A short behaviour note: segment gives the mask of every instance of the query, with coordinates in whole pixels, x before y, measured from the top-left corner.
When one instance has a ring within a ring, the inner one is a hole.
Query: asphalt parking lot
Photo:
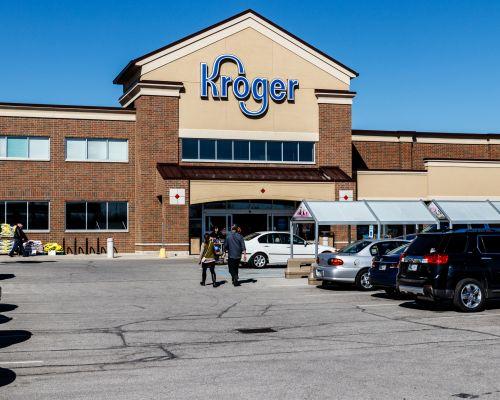
[[[324,289],[308,286],[305,280],[284,280],[283,269],[241,270],[242,287],[234,287],[227,282],[216,288],[199,285],[200,268],[191,260],[77,260],[37,258],[13,263],[3,257],[0,261],[2,296],[0,307],[0,399],[10,399],[293,399],[448,399],[467,398],[500,399],[500,304],[490,304],[485,312],[472,315],[442,308],[422,307],[409,300],[390,300],[380,292],[358,292],[349,288]],[[219,281],[229,280],[225,268],[219,268]],[[255,333],[241,333],[238,329],[264,329]]]

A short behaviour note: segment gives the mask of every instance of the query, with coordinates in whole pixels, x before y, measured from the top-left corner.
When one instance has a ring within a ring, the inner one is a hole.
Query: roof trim
[[[143,95],[171,97],[179,97],[181,91],[184,87],[182,82],[175,82],[147,81],[148,80],[138,82],[131,86],[119,99],[119,101],[124,108],[131,107],[133,106],[136,99]]]
[[[297,41],[323,57],[336,64],[350,73],[355,77],[359,76],[359,73],[310,44],[255,11],[251,9],[248,9],[239,13],[210,26],[166,45],[162,47],[130,61],[121,72],[117,75],[113,81],[114,84],[124,84],[130,76],[132,76],[138,69],[137,63],[168,49],[173,47],[183,42],[194,38],[216,28],[239,18],[245,15],[252,15],[277,29],[286,35]]]
[[[119,107],[74,106],[70,105],[27,104],[19,103],[0,103],[0,117],[36,118],[67,119],[99,120],[116,121],[136,121],[136,116],[135,110],[125,110]]]
[[[475,133],[445,132],[419,131],[393,130],[380,130],[358,129],[353,129],[351,134],[355,135],[387,136],[408,137],[436,137],[461,138],[470,138],[491,137],[495,138],[500,137],[500,133]]]
[[[124,113],[136,113],[132,110],[126,110],[121,107],[103,106],[74,105],[51,104],[31,103],[5,102],[0,102],[0,107],[3,108],[38,108],[51,109],[55,108],[60,109],[93,110],[97,111],[101,110],[105,111],[106,110],[116,111]]]

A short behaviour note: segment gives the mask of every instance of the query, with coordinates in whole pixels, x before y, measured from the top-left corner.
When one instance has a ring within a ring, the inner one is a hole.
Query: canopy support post
[[[379,221],[377,224],[377,239],[380,239],[381,237],[381,225]]]
[[[293,250],[293,222],[291,218],[290,223],[290,257],[292,260],[294,255]]]
[[[319,246],[318,247],[319,238],[319,226],[318,221],[315,221],[315,258],[316,260],[318,256],[318,252]]]

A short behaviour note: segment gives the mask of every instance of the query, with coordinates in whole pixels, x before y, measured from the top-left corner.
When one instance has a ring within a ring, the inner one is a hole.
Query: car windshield
[[[399,255],[401,254],[408,248],[409,244],[404,244],[394,249],[387,253],[389,255]]]
[[[260,235],[260,233],[253,233],[246,235],[244,238],[244,240],[248,241],[251,240]]]
[[[354,254],[359,252],[369,245],[369,244],[373,242],[365,240],[361,240],[348,245],[343,248],[339,250],[339,253],[347,253]]]

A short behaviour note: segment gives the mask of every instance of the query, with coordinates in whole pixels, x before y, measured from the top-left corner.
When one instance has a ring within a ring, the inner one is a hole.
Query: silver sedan
[[[396,239],[387,239],[373,240],[363,239],[348,245],[335,253],[320,254],[317,260],[317,264],[313,270],[314,277],[319,280],[324,284],[331,282],[336,282],[353,283],[361,290],[370,290],[372,287],[369,276],[369,270],[374,256],[381,256],[405,243],[409,242],[408,240]]]

